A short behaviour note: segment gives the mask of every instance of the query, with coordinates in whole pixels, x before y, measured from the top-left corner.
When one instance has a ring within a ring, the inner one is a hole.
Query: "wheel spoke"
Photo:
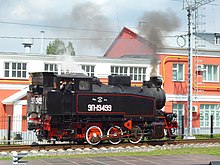
[[[109,138],[109,142],[112,144],[119,144],[121,141],[121,135],[123,135],[122,129],[118,126],[113,126],[115,127],[110,127],[107,133],[107,136],[111,138],[110,140]]]
[[[87,142],[92,145],[96,145],[100,143],[101,140],[100,140],[103,134],[102,133],[101,129],[97,126],[91,126],[91,128],[90,126],[86,132],[86,136],[85,134]]]
[[[137,127],[132,128],[131,133],[130,131],[131,136],[129,136],[129,141],[134,144],[135,144],[139,143],[142,139],[143,135],[143,132],[139,126],[135,126]]]

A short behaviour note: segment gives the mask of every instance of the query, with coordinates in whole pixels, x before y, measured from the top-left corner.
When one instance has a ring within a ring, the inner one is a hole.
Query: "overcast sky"
[[[32,51],[34,53],[40,53],[40,39],[41,35],[40,31],[45,31],[44,49],[55,38],[61,38],[66,42],[71,41],[75,49],[77,55],[89,55],[102,56],[123,27],[125,26],[138,33],[140,26],[150,25],[156,18],[164,16],[165,20],[159,19],[157,20],[163,24],[172,25],[168,28],[162,29],[162,34],[166,36],[171,33],[186,34],[187,28],[187,14],[186,10],[183,10],[183,2],[179,0],[100,0],[0,0],[1,5],[0,6],[0,52],[25,52],[22,43],[30,38],[33,42]],[[204,22],[206,22],[205,30],[208,32],[220,32],[220,22],[218,18],[220,14],[220,4],[219,0],[215,0],[215,1],[205,6],[205,17]],[[164,26],[158,25],[159,28],[164,28]]]

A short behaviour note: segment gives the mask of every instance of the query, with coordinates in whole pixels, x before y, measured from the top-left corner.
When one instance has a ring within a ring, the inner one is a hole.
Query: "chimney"
[[[22,44],[24,47],[25,53],[31,53],[31,47],[33,44],[34,43],[30,40],[26,40],[28,41],[24,41]]]
[[[44,37],[45,31],[41,31],[41,49],[40,53],[43,54],[44,54]]]

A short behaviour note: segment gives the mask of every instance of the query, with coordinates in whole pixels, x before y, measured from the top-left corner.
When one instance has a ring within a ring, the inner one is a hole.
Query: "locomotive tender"
[[[108,76],[108,85],[102,84],[98,78],[86,76],[82,74],[74,74],[56,75],[50,72],[35,72],[31,73],[32,81],[27,95],[28,105],[27,113],[28,117],[28,129],[35,131],[38,140],[72,141],[78,143],[82,143],[87,142],[92,145],[96,145],[102,141],[107,140],[113,144],[119,144],[123,139],[127,139],[132,143],[138,143],[145,137],[148,139],[161,139],[165,137],[172,139],[176,137],[174,133],[177,127],[176,114],[166,113],[161,110],[164,107],[166,98],[164,90],[161,88],[162,80],[158,77],[151,77],[149,81],[144,81],[142,87],[131,86],[131,81],[129,76],[115,75]]]

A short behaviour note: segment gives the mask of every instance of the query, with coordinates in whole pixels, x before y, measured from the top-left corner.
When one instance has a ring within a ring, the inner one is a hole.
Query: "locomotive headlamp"
[[[166,117],[166,121],[168,122],[172,121],[174,116],[172,115],[174,114],[168,114]]]
[[[159,79],[158,77],[157,82],[157,86],[159,86],[159,88],[162,84],[162,79]]]
[[[30,91],[35,94],[42,94],[43,92],[43,88],[38,85],[30,85],[29,88]]]
[[[162,79],[158,76],[153,76],[155,77],[150,77],[150,81],[157,87],[161,87],[162,83]]]

